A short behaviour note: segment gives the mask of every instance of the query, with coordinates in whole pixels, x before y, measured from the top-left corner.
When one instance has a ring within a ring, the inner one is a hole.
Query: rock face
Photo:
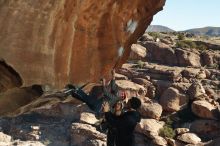
[[[159,119],[162,113],[162,106],[160,104],[152,102],[153,103],[142,103],[142,105],[140,109],[140,112],[143,118],[148,118]]]
[[[214,139],[219,137],[220,133],[220,126],[219,121],[211,120],[197,120],[193,122],[192,123],[190,128],[190,132],[191,131],[195,133],[200,137],[208,139]]]
[[[210,103],[206,101],[198,100],[199,101],[194,101],[192,104],[192,112],[196,115],[202,118],[213,119],[215,119],[213,112],[216,108],[211,104]]]
[[[17,73],[16,71],[15,71],[3,61],[2,62],[0,58],[0,80],[1,78],[0,83],[0,92],[3,92],[10,88],[17,87],[21,86],[22,85],[22,81],[20,77]]]
[[[165,122],[154,120],[156,119],[142,119],[140,123],[137,125],[135,130],[139,133],[141,133],[151,138],[154,137],[154,136],[159,134],[159,131],[162,127],[163,129],[164,123]]]
[[[23,85],[42,84],[51,84],[57,87],[63,87],[67,82],[74,83],[83,83],[89,81],[95,81],[102,76],[108,77],[110,71],[115,65],[118,66],[128,58],[131,44],[135,42],[144,32],[151,21],[154,14],[161,10],[166,0],[136,0],[131,2],[128,0],[118,1],[112,0],[100,1],[88,0],[84,1],[70,0],[42,0],[36,1],[32,0],[28,1],[18,0],[1,0],[0,3],[0,60],[4,61],[18,73],[22,80]]]
[[[93,140],[97,142],[94,143],[99,143],[95,145],[95,144],[92,146],[101,146],[105,144],[106,137],[107,136],[103,134],[97,131],[96,131],[95,127],[93,127],[90,125],[77,123],[73,123],[75,124],[72,124],[72,136],[71,134],[72,138],[72,144],[73,146],[78,145],[87,145],[89,143],[93,143],[92,139]]]
[[[172,87],[171,87],[167,89],[162,95],[160,99],[160,103],[165,111],[169,111],[171,112],[178,111],[182,108],[187,105],[189,100],[187,96],[183,94],[179,93],[180,92],[176,89]]]
[[[0,141],[3,142],[11,142],[11,136],[5,134],[1,132],[0,133]]]
[[[146,94],[146,89],[142,86],[127,80],[117,80],[116,83],[118,86],[120,91],[121,90],[125,91],[128,98],[129,98],[133,96],[137,96],[139,94],[141,96],[147,95]]]
[[[130,57],[129,55],[129,60],[141,60],[145,57],[147,52],[146,53],[146,48],[138,44],[132,44],[131,48]]]
[[[191,99],[197,98],[204,95],[205,94],[205,90],[203,86],[200,84],[202,83],[196,82],[194,83],[189,87],[188,91],[187,91],[190,96]]]
[[[175,61],[177,61],[174,50],[170,47],[168,45],[161,43],[162,44],[158,44],[154,42],[145,42],[144,45],[146,48],[148,53],[146,58],[148,59],[146,60],[157,62],[162,64],[175,65],[178,63]]]
[[[199,144],[197,143],[201,142],[201,140],[196,134],[192,133],[186,133],[184,134],[183,134],[177,137],[177,139],[190,144]]]
[[[189,50],[188,52],[188,50],[176,49],[176,53],[178,60],[178,64],[181,66],[194,66],[199,67],[201,66],[200,62],[200,58],[199,53],[195,51],[193,52]]]

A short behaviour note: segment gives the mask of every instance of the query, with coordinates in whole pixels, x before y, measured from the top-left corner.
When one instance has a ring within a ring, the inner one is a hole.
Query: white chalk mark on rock
[[[135,21],[131,19],[127,22],[127,26],[126,31],[132,33],[134,33],[135,29],[136,29],[138,24],[137,21]]]
[[[121,47],[118,49],[118,56],[121,57],[123,55],[124,49],[125,48]]]

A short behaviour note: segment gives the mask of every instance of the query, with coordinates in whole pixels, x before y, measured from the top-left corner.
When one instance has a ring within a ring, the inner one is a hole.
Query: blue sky
[[[178,30],[184,30],[192,28],[197,28],[201,27],[210,26],[220,27],[220,0],[166,0],[166,3],[163,11],[161,11],[154,16],[154,21],[150,24],[157,25],[162,25],[170,27],[171,29]]]

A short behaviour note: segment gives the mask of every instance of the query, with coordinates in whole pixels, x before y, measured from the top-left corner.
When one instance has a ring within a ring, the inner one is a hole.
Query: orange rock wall
[[[2,59],[16,71],[21,76],[24,86],[35,84],[50,84],[60,88],[68,82],[73,83],[83,83],[89,81],[96,81],[101,77],[108,77],[110,71],[115,65],[118,66],[128,58],[131,44],[135,42],[139,36],[143,34],[145,30],[152,20],[153,15],[163,8],[165,0],[0,0],[0,59]],[[121,58],[119,55],[125,50]]]

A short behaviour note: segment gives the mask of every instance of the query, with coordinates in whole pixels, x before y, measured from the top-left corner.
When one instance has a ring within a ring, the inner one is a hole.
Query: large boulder
[[[213,120],[196,120],[192,122],[190,128],[190,132],[191,130],[194,134],[195,133],[202,138],[206,139],[204,140],[209,140],[214,139],[219,137],[220,133],[220,126],[219,121]]]
[[[199,143],[200,141],[201,143],[201,140],[196,134],[192,133],[185,133],[177,137],[177,139],[186,143],[190,144],[194,144],[195,145]]]
[[[214,110],[215,112],[216,107],[212,105],[212,104],[204,100],[196,100],[198,101],[194,101],[191,106],[192,112],[199,117],[209,119],[216,119],[214,115]]]
[[[145,88],[147,93],[146,92],[146,96],[150,98],[154,98],[155,96],[156,89],[154,85],[152,84],[154,83],[152,83],[146,79],[140,78],[133,78],[132,80],[133,82],[143,86]]]
[[[92,124],[90,125],[95,124],[99,121],[98,120],[95,116],[94,114],[86,112],[82,112],[84,113],[81,113],[80,118],[80,122],[88,124]]]
[[[140,95],[141,96],[145,96],[147,91],[146,90],[143,86],[140,85],[135,83],[128,80],[117,80],[116,83],[118,86],[120,91],[121,90],[125,91],[128,98],[133,97],[131,96],[136,96]]]
[[[167,142],[163,137],[159,136],[155,136],[153,139],[153,141],[152,141],[155,145],[160,146],[167,146]]]
[[[196,81],[198,82],[193,82],[189,88],[187,92],[190,98],[193,99],[200,98],[206,96],[205,94],[206,94],[205,90],[203,86],[200,82]]]
[[[162,129],[165,123],[161,121],[158,121],[154,119],[142,119],[140,123],[138,123],[135,130],[139,133],[141,133],[149,137],[150,138],[152,138],[159,135],[159,130]]]
[[[157,62],[161,64],[176,65],[177,65],[177,59],[175,53],[175,52],[172,48],[167,45],[163,43],[159,43],[147,41],[148,42],[144,42],[143,46],[147,49],[147,54],[146,59],[149,61]]]
[[[200,56],[199,52],[195,51],[193,52],[189,50],[186,50],[180,49],[179,48],[175,50],[176,55],[178,60],[178,65],[181,66],[189,66],[200,67],[201,65],[200,60]]]
[[[142,103],[142,105],[140,109],[140,114],[141,114],[143,118],[150,118],[159,120],[163,110],[162,111],[162,106],[159,104],[155,102],[152,102],[148,103]]]
[[[4,132],[0,132],[0,142],[11,142],[12,141],[12,137],[3,133]]]
[[[106,135],[97,131],[96,128],[91,126],[92,125],[78,123],[74,123],[72,124],[71,133],[71,145],[73,146],[78,145],[76,146],[81,146],[88,145],[88,143],[95,143],[97,143],[92,146],[102,146],[102,144],[105,144],[106,139]]]
[[[150,76],[151,79],[162,80],[176,82],[180,81],[182,77],[181,73],[182,69],[183,68],[177,67],[176,66],[174,70],[173,67],[170,66],[160,65],[153,63],[145,63],[144,70],[142,72],[146,73],[144,74]]]
[[[167,89],[162,95],[159,100],[159,103],[162,105],[163,109],[164,110],[169,112],[173,112],[178,111],[187,105],[189,100],[187,96],[186,95],[179,92],[180,91],[172,87],[171,87]]]
[[[185,68],[181,73],[183,77],[189,80],[196,79],[194,78],[200,79],[204,79],[208,76],[206,76],[206,71],[203,69],[189,68]]]
[[[156,88],[156,93],[155,93],[157,97],[161,97],[162,95],[167,89],[168,88],[171,86],[172,86],[173,83],[169,81],[157,80],[152,80],[153,83]]]
[[[129,60],[140,60],[144,59],[147,53],[146,50],[146,48],[138,44],[132,44],[131,49],[131,54],[130,52]]]
[[[212,51],[208,50],[210,51],[205,51],[201,54],[202,62],[203,60],[203,65],[204,65],[208,66],[213,67],[218,64],[219,64],[220,58],[220,51]]]
[[[23,86],[31,85],[35,83],[42,84],[51,84],[57,87],[62,87],[67,83],[84,83],[88,81],[96,81],[102,76],[110,76],[110,71],[114,65],[118,66],[129,57],[130,47],[145,31],[152,20],[153,15],[157,13],[165,5],[165,0],[149,0],[145,1],[139,0],[132,1],[126,0],[120,2],[112,0],[104,1],[98,1],[88,0],[84,1],[70,0],[66,0],[62,1],[58,0],[40,0],[37,2],[33,0],[29,1],[17,0],[2,0],[0,3],[0,23],[0,61],[2,59],[18,73],[22,80]]]

